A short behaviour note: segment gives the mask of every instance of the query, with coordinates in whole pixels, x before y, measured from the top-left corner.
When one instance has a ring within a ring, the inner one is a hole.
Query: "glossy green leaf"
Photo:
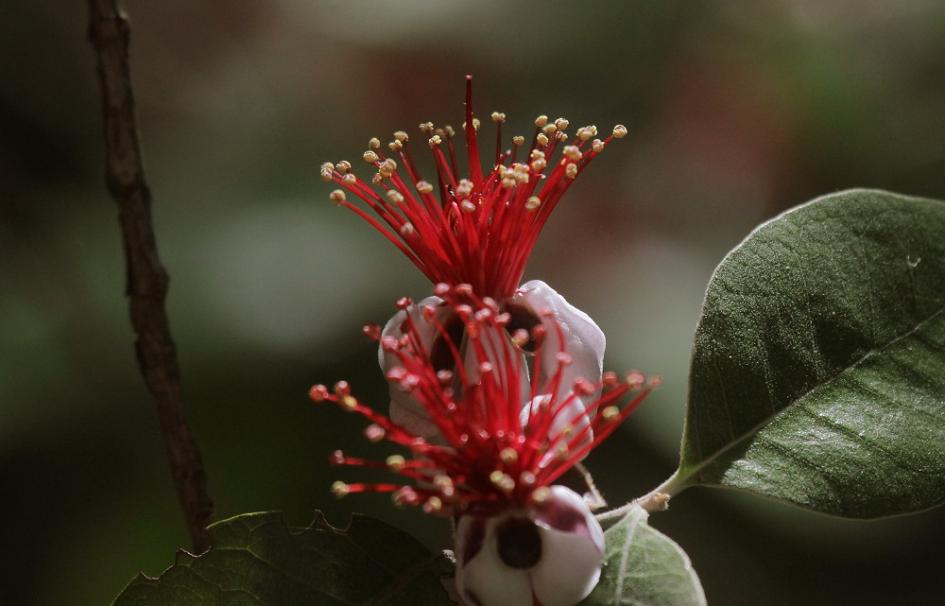
[[[196,557],[181,551],[174,565],[155,580],[139,574],[114,602],[115,606],[318,606],[363,604],[384,605],[451,604],[442,580],[452,576],[453,563],[444,554],[433,554],[409,535],[377,520],[355,514],[347,530],[333,528],[319,512],[310,527],[296,531],[288,529],[279,513],[268,512],[241,515],[210,526],[214,546],[208,553]]]
[[[605,563],[599,584],[583,604],[589,606],[704,606],[706,601],[702,587],[687,555],[675,542],[647,524],[648,512],[636,505],[619,522],[605,532]]]
[[[787,212],[758,228],[723,260],[710,281],[695,338],[690,379],[690,394],[680,467],[669,488],[696,483],[741,488],[830,514],[867,518],[919,511],[945,502],[945,203],[876,191],[856,190],[825,196]]]

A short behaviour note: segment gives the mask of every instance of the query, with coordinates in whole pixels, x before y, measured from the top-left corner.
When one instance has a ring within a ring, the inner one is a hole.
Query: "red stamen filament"
[[[405,254],[433,283],[470,284],[478,294],[502,299],[512,295],[520,282],[530,254],[546,221],[573,181],[612,140],[626,135],[626,127],[616,125],[613,136],[598,140],[595,126],[580,127],[576,133],[576,145],[565,146],[559,159],[552,159],[559,144],[567,139],[568,120],[560,118],[551,124],[545,116],[539,117],[529,155],[521,162],[515,162],[517,148],[525,142],[523,137],[514,137],[511,151],[503,153],[502,130],[506,115],[495,111],[491,116],[497,127],[494,165],[488,174],[483,174],[478,141],[479,120],[475,117],[472,104],[472,77],[467,75],[464,129],[469,178],[460,180],[452,127],[435,128],[430,122],[420,125],[437,167],[437,184],[431,185],[422,180],[408,146],[409,136],[399,130],[387,147],[398,157],[412,183],[408,184],[400,177],[398,162],[381,154],[379,141],[374,139],[363,158],[378,170],[371,183],[389,188],[379,193],[353,173],[349,162],[322,164],[321,175],[343,188],[332,192],[331,199],[360,216]],[[345,198],[345,190],[362,201],[379,219]],[[439,200],[432,194],[438,184]],[[448,156],[441,148],[445,140]]]
[[[568,358],[562,326],[552,319],[558,345],[558,365],[544,386],[532,381],[530,406],[523,421],[522,383],[527,372],[525,358],[510,340],[504,326],[509,316],[499,313],[495,301],[479,299],[466,284],[449,289],[441,285],[435,291],[445,299],[448,311],[464,322],[468,357],[471,352],[477,375],[466,372],[467,362],[433,309],[423,312],[449,346],[456,372],[444,374],[433,367],[411,314],[404,323],[404,338],[383,340],[383,347],[401,363],[387,375],[390,380],[409,390],[440,431],[445,444],[432,444],[402,428],[351,395],[347,382],[339,382],[332,391],[319,384],[309,392],[313,402],[332,402],[346,410],[360,414],[372,422],[370,434],[403,447],[412,457],[393,455],[384,462],[349,457],[337,450],[331,457],[332,464],[356,467],[383,467],[400,476],[402,481],[378,484],[336,482],[332,489],[338,497],[355,492],[393,492],[396,503],[422,506],[429,514],[454,515],[471,510],[494,511],[504,507],[528,505],[542,493],[535,491],[550,485],[604,440],[644,399],[656,384],[634,371],[621,383],[612,372],[597,384],[580,378],[566,395],[558,396]],[[570,425],[563,430],[552,431],[557,418],[582,396],[589,397],[601,389],[601,393],[583,408],[587,423],[575,432]],[[541,323],[533,331],[536,362],[548,343]],[[380,332],[369,327],[364,333],[377,339]],[[397,305],[402,309],[412,304],[406,298]],[[457,395],[449,383],[458,383]]]

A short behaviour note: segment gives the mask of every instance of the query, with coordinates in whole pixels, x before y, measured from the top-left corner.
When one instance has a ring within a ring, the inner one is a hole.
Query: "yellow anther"
[[[546,115],[539,115],[535,120],[535,126],[540,128],[545,126],[547,124],[548,120],[548,116]]]
[[[525,139],[524,137],[519,135],[520,136],[513,136],[512,141],[513,145],[517,146],[521,146],[525,143]]]
[[[605,145],[604,142],[599,139],[595,139],[591,145],[592,150],[596,153],[600,153],[604,149]]]
[[[480,127],[480,120],[477,118],[473,118],[472,124],[474,129],[478,131]],[[466,122],[464,121],[462,125],[462,126],[465,131],[466,126]]]
[[[567,177],[571,179],[575,179],[578,173],[578,169],[577,165],[573,163],[568,163],[565,169],[565,173]]]
[[[569,126],[569,121],[563,117],[559,117],[554,123],[557,129],[560,131],[566,130]]]
[[[408,222],[402,225],[398,230],[401,236],[406,237],[413,236],[416,232],[416,230],[412,223]]]
[[[504,123],[506,120],[506,114],[498,111],[493,111],[490,116],[492,121],[496,123]]]
[[[438,135],[434,135],[428,139],[428,143],[431,149],[438,146],[442,143],[442,138]]]
[[[619,419],[620,411],[618,407],[614,406],[607,406],[601,413],[601,417],[606,421],[614,421]]]
[[[504,463],[509,464],[515,463],[518,459],[518,453],[515,449],[510,447],[506,447],[501,450],[499,454],[500,458]]]
[[[542,132],[549,136],[553,134],[557,131],[557,127],[553,123],[549,123],[542,127]]]
[[[381,141],[376,137],[372,137],[369,141],[369,148],[375,150],[379,149],[381,145]]]
[[[403,145],[400,141],[396,140],[395,140],[388,143],[388,147],[391,151],[396,152],[400,151],[403,147]]]
[[[559,443],[555,450],[555,456],[560,460],[566,460],[568,457],[570,452],[568,446],[563,443]]]
[[[343,408],[349,411],[353,411],[357,408],[358,404],[357,399],[350,395],[344,395],[339,401]]]
[[[428,135],[432,133],[434,129],[434,126],[432,122],[419,123],[419,129],[424,133]]]
[[[628,133],[627,127],[621,124],[619,124],[613,127],[613,136],[616,138],[621,138],[625,137]]]
[[[460,204],[461,210],[467,213],[471,213],[475,211],[477,207],[471,200],[465,198]]]
[[[434,477],[434,485],[440,490],[443,495],[448,497],[453,495],[455,491],[454,485],[452,479],[447,475],[441,474]]]
[[[506,189],[510,189],[516,185],[516,180],[511,177],[507,177],[502,179],[501,186]]]
[[[533,472],[528,471],[524,471],[520,474],[519,479],[520,483],[525,486],[531,486],[535,484],[536,478]]]
[[[436,513],[442,510],[442,500],[438,497],[432,496],[424,503],[423,508],[424,512],[429,513]]]
[[[379,156],[372,150],[366,150],[362,156],[365,162],[372,164],[378,162]]]
[[[401,471],[404,467],[406,463],[405,458],[401,455],[391,455],[387,457],[386,462],[387,467],[392,471],[397,472]]]
[[[397,162],[390,158],[388,158],[381,162],[378,166],[378,171],[383,177],[387,178],[391,177],[397,168]]]
[[[453,127],[450,125],[445,125],[444,129],[446,133],[447,137],[452,137],[455,135],[455,131]]]
[[[544,134],[543,133],[539,133],[536,138],[536,142],[540,145],[543,146],[547,146],[549,141],[548,137]]]
[[[350,487],[345,483],[341,481],[335,481],[331,486],[330,490],[333,495],[337,498],[342,498],[350,493]]]
[[[337,163],[336,168],[340,173],[345,174],[352,169],[352,164],[346,160],[342,160]]]
[[[409,136],[407,132],[401,130],[393,133],[394,138],[399,142],[403,143],[409,141]]]
[[[340,189],[334,189],[329,195],[329,199],[336,204],[345,201],[346,195],[344,191]]]
[[[417,181],[416,186],[417,190],[422,194],[430,194],[433,190],[433,185],[426,181],[422,180],[418,182]]]
[[[545,486],[543,486],[534,490],[531,495],[531,499],[533,503],[538,504],[542,504],[546,502],[551,498],[552,494],[551,489]]]
[[[342,179],[346,184],[352,184],[356,183],[357,179],[357,177],[352,173],[348,173],[343,176]]]
[[[404,198],[398,191],[392,189],[387,191],[386,196],[389,202],[397,204],[403,202]]]
[[[530,166],[536,172],[541,172],[546,168],[547,164],[545,160],[540,158],[533,161]]]
[[[331,181],[333,177],[333,173],[335,169],[335,165],[330,162],[323,162],[320,167],[320,173],[323,180],[327,181]]]
[[[574,145],[569,145],[564,147],[562,151],[563,155],[567,157],[571,160],[576,161],[580,160],[583,155],[578,146]]]

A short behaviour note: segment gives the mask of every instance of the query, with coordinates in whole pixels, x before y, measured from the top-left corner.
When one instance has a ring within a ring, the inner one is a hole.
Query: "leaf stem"
[[[657,511],[665,511],[668,507],[670,498],[688,487],[687,480],[689,476],[682,476],[678,469],[666,480],[648,493],[629,502],[624,505],[597,515],[597,520],[602,523],[616,520],[622,518],[634,508],[639,507],[650,513]]]

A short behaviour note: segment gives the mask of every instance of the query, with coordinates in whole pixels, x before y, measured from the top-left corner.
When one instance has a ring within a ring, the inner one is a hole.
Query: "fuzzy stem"
[[[668,479],[648,493],[631,501],[624,505],[597,515],[597,520],[602,523],[616,520],[624,516],[635,507],[641,507],[648,512],[665,511],[668,507],[670,498],[687,487],[685,480],[676,472],[668,478]]]

